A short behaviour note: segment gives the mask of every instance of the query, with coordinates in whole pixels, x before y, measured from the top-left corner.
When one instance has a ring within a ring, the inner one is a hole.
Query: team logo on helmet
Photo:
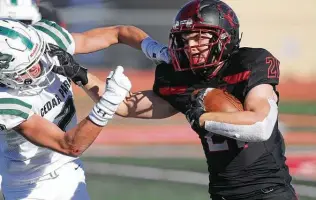
[[[9,63],[12,59],[13,56],[8,54],[2,54],[0,51],[0,69],[7,69],[9,67]]]

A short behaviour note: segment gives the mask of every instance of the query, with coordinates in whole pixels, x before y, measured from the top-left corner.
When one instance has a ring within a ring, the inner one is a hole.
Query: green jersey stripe
[[[62,33],[53,27],[47,24],[40,21],[41,22],[37,22],[34,26],[39,26],[47,29],[56,35],[64,44],[67,47],[67,49],[70,44],[67,40]]]
[[[18,99],[12,98],[1,98],[0,101],[0,105],[5,104],[14,104],[19,105],[25,107],[29,109],[33,108],[32,107],[31,105],[22,101]]]
[[[21,111],[25,113],[30,113],[31,111],[32,110],[28,108],[20,105],[14,104],[0,104],[0,109],[12,109]]]
[[[72,41],[69,36],[59,25],[54,22],[44,19],[40,20],[38,24],[41,24],[42,21],[44,23],[51,27],[53,27],[59,31],[66,39],[68,41],[69,45],[73,42]]]
[[[0,115],[11,115],[20,117],[26,119],[29,117],[29,114],[26,113],[19,110],[9,109],[0,109]]]
[[[22,34],[16,31],[15,30],[0,26],[0,35],[6,36],[10,38],[16,40],[14,39],[19,39],[27,48],[31,50],[32,49],[34,45],[31,40]]]
[[[54,33],[46,28],[42,27],[43,26],[34,25],[33,27],[47,34],[56,41],[57,45],[59,46],[66,51],[67,51],[67,48],[61,39]]]

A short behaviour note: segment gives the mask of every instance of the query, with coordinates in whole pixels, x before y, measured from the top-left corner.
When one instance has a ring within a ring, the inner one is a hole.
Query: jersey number
[[[212,133],[208,133],[205,137],[208,145],[209,151],[212,152],[225,151],[229,150],[229,148],[228,144],[227,139],[221,138],[223,137],[218,137]],[[237,143],[238,148],[240,148],[244,147],[245,143],[240,141],[236,141]],[[216,137],[216,139],[214,138]]]
[[[74,104],[73,99],[72,97],[69,97],[66,101],[61,111],[55,119],[61,117],[61,118],[57,124],[59,128],[65,131],[66,126],[67,126],[75,114],[75,108]]]
[[[279,78],[280,72],[279,67],[280,63],[276,58],[272,57],[267,57],[266,60],[266,64],[268,64],[269,65],[268,70],[268,78]]]

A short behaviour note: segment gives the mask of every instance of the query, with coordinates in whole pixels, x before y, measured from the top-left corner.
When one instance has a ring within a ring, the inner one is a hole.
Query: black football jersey
[[[278,129],[278,123],[275,124],[271,124],[274,128],[272,135],[268,141],[254,143],[247,143],[210,133],[206,134],[198,133],[206,156],[210,175],[210,182],[209,186],[210,194],[214,194],[235,197],[241,196],[247,193],[270,186],[288,183],[292,180],[285,164],[284,149],[284,141],[281,134]],[[243,103],[248,92],[257,85],[264,84],[271,84],[278,95],[276,86],[279,84],[279,61],[270,53],[267,50],[259,48],[240,48],[240,50],[231,57],[224,65],[217,75],[209,80],[204,79],[190,71],[176,72],[171,64],[161,64],[157,66],[155,74],[155,80],[153,89],[156,94],[170,103],[174,108],[183,113],[187,112],[189,99],[192,92],[196,89],[209,87],[223,89],[237,97]]]

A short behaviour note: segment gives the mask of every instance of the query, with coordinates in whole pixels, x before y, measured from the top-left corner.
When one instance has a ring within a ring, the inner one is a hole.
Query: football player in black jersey
[[[172,63],[160,63],[156,69],[153,90],[137,92],[130,95],[117,111],[118,115],[126,117],[157,119],[169,117],[179,112],[185,114],[192,127],[199,136],[207,159],[209,174],[209,192],[212,200],[251,200],[255,199],[284,200],[292,200],[297,199],[295,192],[291,184],[292,179],[285,163],[284,149],[284,140],[278,128],[278,107],[279,95],[277,91],[277,86],[279,82],[279,61],[269,52],[262,48],[243,48],[239,47],[240,40],[238,19],[234,11],[226,4],[218,0],[192,0],[182,7],[176,17],[174,25],[170,31],[169,51]],[[244,104],[244,111],[232,113],[218,112],[205,112],[201,101],[210,88],[219,88],[227,91],[239,99]],[[85,87],[96,100],[100,97],[94,91],[104,92],[102,82],[88,73],[89,85],[94,87]],[[201,89],[196,98],[191,98],[191,93],[197,89]],[[73,74],[64,74],[73,78]]]

